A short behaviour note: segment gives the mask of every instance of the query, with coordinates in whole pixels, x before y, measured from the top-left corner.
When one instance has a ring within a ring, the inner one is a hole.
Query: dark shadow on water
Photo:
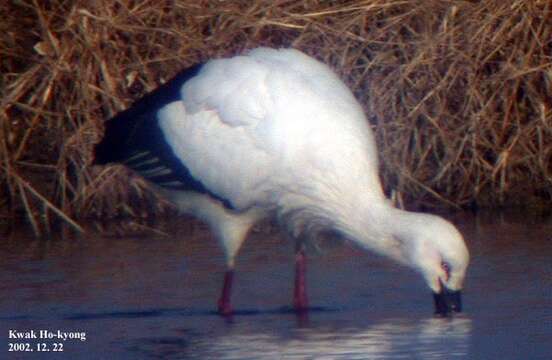
[[[246,309],[238,310],[234,311],[233,316],[246,316],[269,315],[295,315],[300,316],[306,314],[310,314],[336,312],[341,310],[337,308],[317,306],[310,307],[304,311],[296,311],[293,307],[289,306],[284,306],[274,309]],[[217,311],[211,313],[218,315]]]
[[[185,339],[180,337],[160,337],[156,338],[149,338],[137,339],[126,345],[126,349],[130,352],[142,358],[169,359],[177,358],[182,359],[185,354],[189,352],[191,343],[189,339]]]
[[[17,315],[15,316],[0,316],[0,321],[19,321],[26,320],[30,320],[33,318],[30,316],[21,315]]]
[[[63,316],[62,319],[67,320],[86,320],[109,319],[115,319],[120,318],[127,319],[157,317],[184,317],[207,316],[214,316],[227,319],[245,316],[282,315],[295,315],[299,317],[304,317],[310,314],[339,312],[341,310],[337,308],[323,307],[311,307],[306,311],[297,312],[293,307],[286,306],[274,309],[245,309],[235,310],[233,314],[225,316],[221,315],[215,310],[195,309],[157,309],[130,311],[117,311],[97,313],[79,313]],[[9,320],[29,319],[29,317],[19,317],[15,319],[9,317]]]
[[[90,320],[105,319],[124,318],[128,319],[137,318],[156,317],[163,316],[164,310],[149,310],[141,311],[124,311],[116,312],[94,313],[80,313],[67,316],[64,317],[65,320]]]

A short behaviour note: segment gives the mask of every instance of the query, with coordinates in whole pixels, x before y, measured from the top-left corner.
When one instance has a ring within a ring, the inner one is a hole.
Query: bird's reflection
[[[210,344],[211,350],[224,358],[272,358],[301,359],[305,358],[328,359],[377,359],[397,356],[423,359],[465,357],[467,353],[472,326],[469,317],[456,317],[454,318],[435,318],[416,320],[408,319],[389,319],[364,328],[299,327],[284,337],[279,333],[247,331],[248,333],[230,332]]]

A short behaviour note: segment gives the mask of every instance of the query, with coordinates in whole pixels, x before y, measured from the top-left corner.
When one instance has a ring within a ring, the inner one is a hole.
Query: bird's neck
[[[374,201],[374,199],[365,199],[359,198],[355,206],[351,206],[349,211],[341,214],[337,217],[336,225],[339,231],[347,238],[361,247],[385,256],[404,264],[408,264],[409,262],[404,253],[405,247],[409,245],[404,243],[410,236],[404,236],[411,231],[415,231],[416,222],[412,221],[416,214],[395,208],[391,203],[386,200],[382,201]]]

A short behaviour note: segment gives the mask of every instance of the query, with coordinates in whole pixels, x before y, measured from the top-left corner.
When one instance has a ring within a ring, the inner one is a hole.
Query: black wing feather
[[[136,171],[150,181],[166,188],[195,191],[208,194],[214,198],[219,200],[228,208],[232,208],[230,202],[211,192],[199,181],[192,176],[189,170],[181,160],[175,155],[173,150],[166,141],[163,133],[158,123],[157,112],[165,106],[175,101],[181,100],[181,88],[186,81],[197,75],[203,65],[199,64],[182,71],[169,81],[137,101],[128,109],[123,111],[106,122],[104,138],[95,147],[94,151],[95,159],[94,164],[101,165],[109,163],[121,163]]]

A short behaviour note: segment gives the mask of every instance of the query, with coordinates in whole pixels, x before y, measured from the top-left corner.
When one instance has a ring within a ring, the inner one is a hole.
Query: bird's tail
[[[103,139],[94,147],[94,164],[101,165],[119,162],[125,162],[128,158],[132,157],[134,153],[143,151],[147,144],[146,139],[146,135],[149,131],[152,124],[149,114],[142,114],[135,117],[126,110],[105,123],[105,130]]]
[[[128,109],[120,113],[105,123],[105,131],[103,140],[95,146],[94,153],[95,157],[94,164],[101,165],[114,162],[124,162],[141,152],[158,147],[160,139],[156,137],[160,136],[157,121],[157,112],[171,102],[181,100],[180,90],[185,82],[196,75],[203,65],[199,64],[182,71],[166,83],[146,95],[135,103]]]

